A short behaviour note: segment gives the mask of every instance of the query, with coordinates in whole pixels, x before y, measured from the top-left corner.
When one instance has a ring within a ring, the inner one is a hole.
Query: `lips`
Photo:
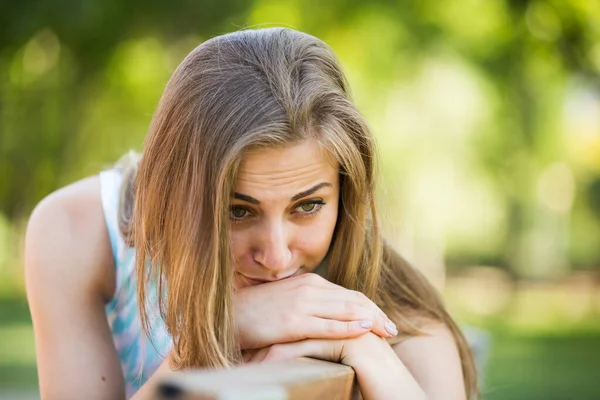
[[[252,285],[256,285],[270,282],[271,281],[265,280],[261,280],[250,278],[244,275],[241,276],[246,280]]]
[[[270,280],[251,278],[247,276],[240,273],[240,275],[252,285],[264,284],[265,283],[275,282],[281,280],[288,279],[297,276],[301,274],[301,269],[299,269],[291,275],[288,276],[280,279],[274,279]]]

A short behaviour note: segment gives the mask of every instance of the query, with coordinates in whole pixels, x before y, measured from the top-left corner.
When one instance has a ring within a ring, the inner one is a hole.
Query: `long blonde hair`
[[[251,148],[292,144],[314,137],[336,157],[340,165],[340,210],[334,235],[327,257],[327,279],[349,289],[361,291],[378,304],[398,326],[399,330],[410,336],[421,334],[422,321],[441,322],[453,333],[461,356],[465,385],[469,394],[476,391],[476,374],[472,355],[461,332],[447,312],[434,288],[382,240],[375,203],[376,151],[369,129],[350,98],[348,87],[333,51],[319,39],[290,29],[272,28],[236,32],[211,39],[194,49],[179,66],[167,84],[151,123],[137,171],[127,173],[122,204],[134,204],[122,207],[122,230],[136,250],[138,297],[144,330],[148,333],[148,282],[153,281],[158,285],[158,307],[174,342],[173,368],[202,367],[227,367],[240,361],[233,316],[232,266],[229,245],[229,203],[238,166],[244,152]]]

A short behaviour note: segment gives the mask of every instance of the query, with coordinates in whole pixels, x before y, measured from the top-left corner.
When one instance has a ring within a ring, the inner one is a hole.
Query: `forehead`
[[[334,179],[338,172],[338,163],[334,156],[323,146],[313,138],[305,141],[290,145],[252,149],[244,154],[242,158],[236,181],[236,187],[245,186],[259,186],[263,187],[284,186],[294,184],[300,186],[304,183],[312,182],[317,179]]]

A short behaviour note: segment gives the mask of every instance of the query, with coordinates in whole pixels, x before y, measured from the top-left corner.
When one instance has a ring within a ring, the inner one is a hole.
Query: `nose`
[[[288,275],[293,271],[290,271],[292,256],[290,245],[292,237],[291,227],[287,226],[286,221],[273,221],[266,222],[262,233],[259,238],[259,242],[253,254],[254,260],[269,270],[273,273],[272,279],[280,279]]]

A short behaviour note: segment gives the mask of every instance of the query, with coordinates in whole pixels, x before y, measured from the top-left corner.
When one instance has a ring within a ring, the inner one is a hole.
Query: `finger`
[[[243,362],[248,364],[249,363],[259,363],[263,361],[267,356],[269,352],[270,348],[270,346],[259,349],[249,351],[245,351],[243,354]]]
[[[304,279],[302,280],[305,289],[309,293],[312,300],[319,301],[331,301],[331,294],[334,294],[336,299],[344,301],[348,303],[355,303],[363,307],[370,309],[378,318],[371,319],[374,324],[373,332],[382,337],[392,337],[398,334],[396,326],[378,306],[364,294],[358,291],[350,290],[329,281],[313,273],[310,273],[299,276]],[[325,291],[318,289],[329,289]]]
[[[308,310],[313,316],[329,319],[336,319],[342,321],[365,320],[373,320],[379,316],[379,314],[374,312],[369,308],[355,302],[340,300],[324,300],[326,301],[314,302],[309,305],[310,309]]]
[[[374,327],[372,331],[382,337],[387,338],[395,336],[398,332],[395,325],[379,307],[361,292],[341,288],[341,290],[333,291],[317,291],[311,295],[313,301],[305,303],[310,308],[307,313],[329,319],[346,320],[372,320]]]
[[[341,357],[342,341],[332,340],[309,339],[291,343],[279,344],[270,347],[269,352],[263,360],[265,362],[285,361],[302,357],[310,357],[335,362],[339,362]]]
[[[388,318],[384,315],[382,316],[380,312],[375,312],[370,308],[352,301],[335,300],[331,301],[313,302],[306,306],[311,308],[306,311],[310,314],[323,319],[335,320],[348,322],[353,321],[357,322],[366,321],[371,321],[373,324],[371,331],[379,336],[388,338],[394,336],[394,331],[391,326],[387,326]]]
[[[373,325],[372,321],[341,321],[333,319],[320,318],[316,317],[312,317],[304,320],[304,325],[300,331],[303,339],[341,339],[357,337],[371,331]]]
[[[304,286],[308,289],[326,289],[330,291],[335,291],[337,295],[343,296],[346,299],[357,302],[362,305],[371,309],[375,312],[379,313],[382,317],[387,318],[387,315],[371,300],[361,292],[348,289],[327,280],[315,274],[304,274],[296,279],[300,279],[305,276],[308,276],[304,280]],[[317,290],[316,292],[327,297],[332,293],[320,292]]]
[[[374,332],[383,337],[389,337],[396,336],[398,333],[397,327],[377,305],[364,294],[358,291],[347,290],[342,296],[348,301],[355,301],[371,310],[380,317],[374,320]]]
[[[338,291],[338,295],[342,296],[344,300],[356,302],[361,305],[370,309],[375,313],[378,313],[386,322],[390,320],[385,313],[370,299],[360,291],[351,290],[331,282],[315,274],[309,274],[317,276],[315,280],[310,280],[310,284],[320,288]]]

